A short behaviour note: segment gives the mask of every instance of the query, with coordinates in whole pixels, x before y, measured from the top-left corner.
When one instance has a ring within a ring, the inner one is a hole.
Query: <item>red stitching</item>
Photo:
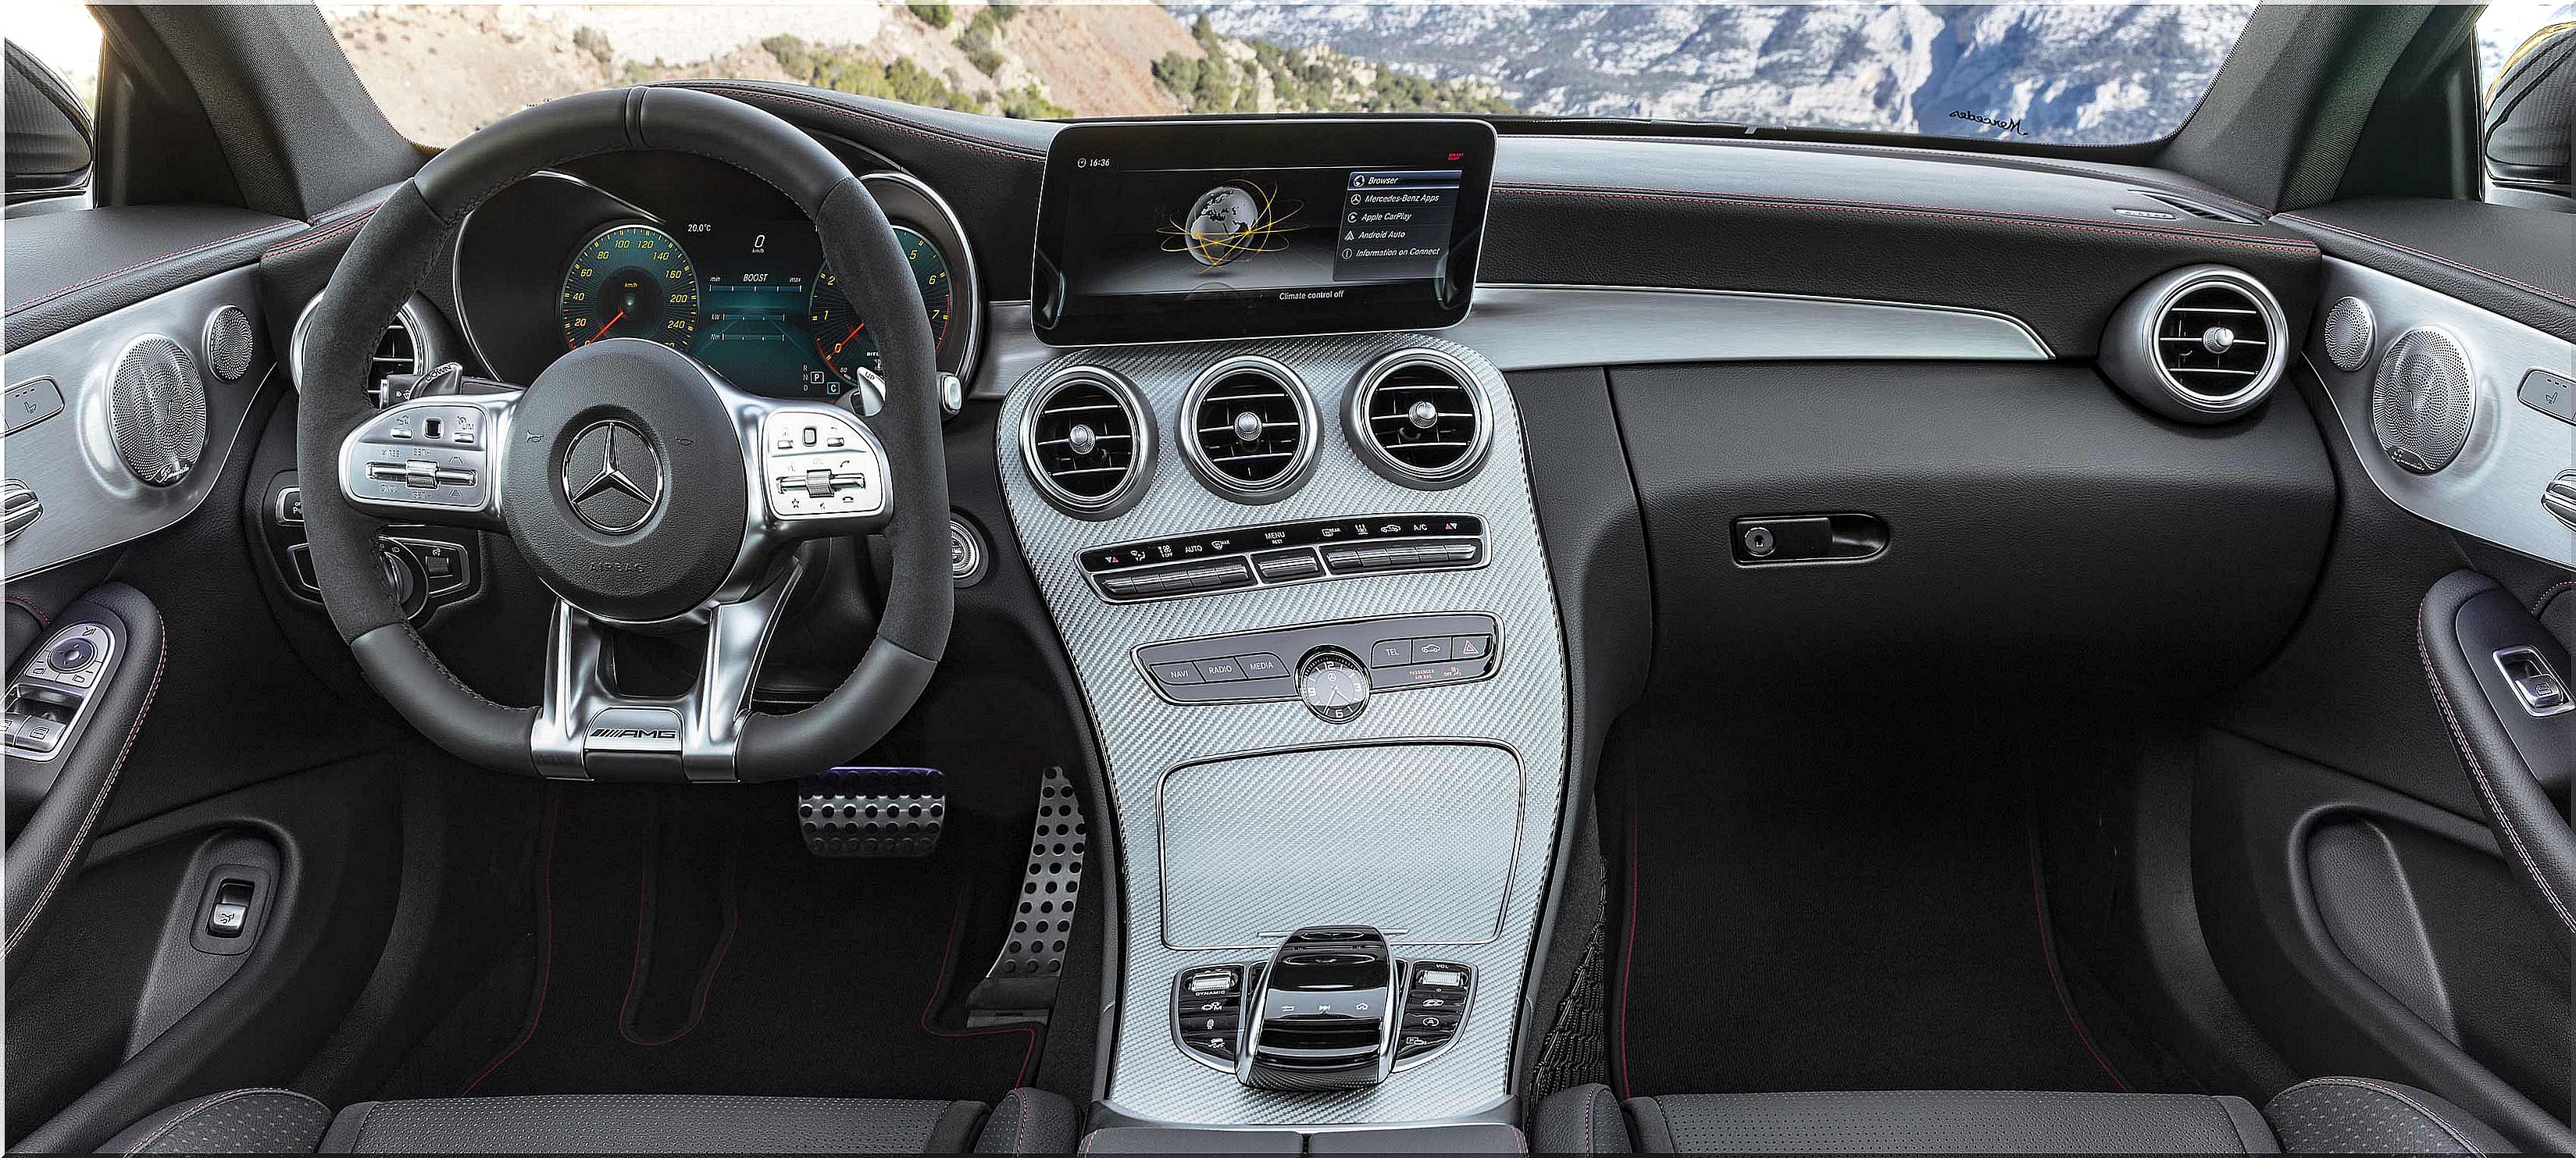
[[[95,287],[142,269],[223,246],[282,228],[282,224],[272,223],[239,234],[153,257],[75,285],[69,286],[8,308],[7,313],[12,316],[70,294]]]
[[[1638,919],[1639,846],[1635,781],[1633,775],[1626,786],[1628,842],[1628,858],[1627,920],[1624,935],[1617,1012],[1619,1057],[1618,1096],[1624,1099],[1633,1097],[1628,1055],[1628,1001]]]
[[[13,953],[72,869],[107,801],[155,700],[166,662],[166,626],[156,625],[157,640],[153,676],[133,722],[118,754],[94,795],[86,814],[33,905],[9,935],[4,946],[0,946],[0,957]]]
[[[2541,591],[2531,605],[2531,614],[2536,617],[2541,615],[2556,594],[2567,589],[2576,588],[2576,579],[2561,581]]]
[[[2043,884],[2042,866],[2037,838],[2036,800],[2034,796],[2025,805],[2025,830],[2026,860],[2043,962],[2062,1012],[2081,1045],[2100,1069],[2123,1094],[2134,1092],[2097,1048],[2076,1010],[2061,977],[2060,969],[2054,953]]]
[[[620,1010],[619,1033],[630,1043],[644,1047],[657,1047],[674,1043],[692,1032],[702,1021],[714,984],[739,926],[740,912],[732,867],[729,862],[723,873],[725,924],[694,995],[690,1015],[677,1031],[659,1040],[648,1040],[635,1036],[630,1025],[645,947],[652,861],[648,858],[639,871],[639,896],[635,945],[626,994]]]
[[[2293,213],[2281,213],[2275,219],[2289,219],[2392,248],[2469,273],[2475,274],[2540,295],[2571,306],[2576,306],[2576,300],[2546,289],[2528,284],[2504,275],[2357,230]]]
[[[1038,1044],[1037,1034],[1032,1028],[1020,1026],[961,1031],[945,1031],[933,1027],[930,1019],[947,984],[954,958],[954,953],[966,914],[966,906],[961,904],[952,923],[937,976],[937,981],[918,1018],[919,1028],[932,1036],[955,1039],[1017,1032],[1028,1038],[1023,1059],[1014,1081],[1014,1088],[1026,1085],[1027,1075]]]
[[[45,611],[26,596],[10,592],[6,597],[8,601],[19,605],[38,621],[38,627],[41,632],[50,626],[51,618]]]
[[[2500,803],[2487,774],[2465,734],[2430,657],[2423,617],[2419,611],[2417,631],[2419,657],[2432,691],[2454,741],[2486,803],[2491,818],[2503,834],[2549,906],[2571,930],[2576,930],[2576,919],[2562,903],[2534,857],[2530,854],[2511,818]]]
[[[2127,237],[2188,240],[2295,255],[2316,255],[2322,251],[2312,244],[2261,241],[2186,230],[2151,229],[2110,224],[2089,224],[2025,215],[1991,214],[1917,207],[1889,206],[1856,202],[1835,202],[1750,198],[1705,193],[1512,184],[1495,186],[1499,191],[1564,196],[1622,197],[1694,203],[1728,204],[1757,208],[1846,212],[2035,227]]]
[[[561,787],[549,785],[539,859],[540,957],[535,1004],[518,1038],[490,1062],[458,1092],[460,1097],[472,1093],[482,1082],[532,1040],[540,1024],[550,985],[552,945],[551,869],[563,793]]]
[[[265,251],[262,256],[263,260],[281,256],[323,243],[351,231],[353,226],[360,226],[376,211],[372,207],[327,227],[320,227]]]

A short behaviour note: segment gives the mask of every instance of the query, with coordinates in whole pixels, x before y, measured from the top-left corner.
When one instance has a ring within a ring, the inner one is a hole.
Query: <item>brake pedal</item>
[[[1071,779],[1062,767],[1047,767],[1042,774],[1039,798],[1022,885],[1004,946],[969,1000],[969,1026],[1016,1020],[1046,1020],[1071,940],[1087,841],[1087,823]]]
[[[798,824],[810,854],[833,858],[918,858],[930,855],[938,845],[947,812],[944,773],[938,769],[886,767],[839,767],[802,778],[797,809]]]

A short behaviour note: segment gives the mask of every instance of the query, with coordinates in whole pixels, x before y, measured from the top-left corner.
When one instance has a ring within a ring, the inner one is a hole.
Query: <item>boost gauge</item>
[[[669,234],[651,225],[627,224],[603,230],[577,250],[564,276],[558,303],[566,349],[577,348],[609,337],[634,337],[654,341],[687,353],[693,345],[700,317],[699,275],[687,254]]]

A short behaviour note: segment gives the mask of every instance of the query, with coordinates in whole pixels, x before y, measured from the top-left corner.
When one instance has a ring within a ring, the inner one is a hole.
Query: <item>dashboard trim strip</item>
[[[1481,283],[1472,313],[1441,336],[1474,347],[1503,372],[1579,366],[1756,361],[1934,360],[1945,361],[2048,361],[2059,356],[2031,326],[2013,315],[1965,307],[1853,298],[1691,288],[1532,283]],[[987,302],[992,342],[970,397],[986,400],[1002,398],[1027,372],[1064,352],[1039,342],[1029,322],[1027,301]]]

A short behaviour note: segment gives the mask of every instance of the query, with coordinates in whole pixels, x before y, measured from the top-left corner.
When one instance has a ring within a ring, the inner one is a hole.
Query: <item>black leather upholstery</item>
[[[1015,1090],[992,1109],[972,1101],[683,1095],[579,1095],[442,1099],[359,1103],[334,1115],[310,1097],[288,1090],[256,1089],[210,1095],[160,1112],[110,1140],[101,1153],[961,1153],[1024,1154],[1069,1152],[1077,1125],[1072,1105],[1060,1096],[1032,1089]]]
[[[84,622],[105,624],[119,636],[119,654],[113,672],[93,696],[87,718],[53,762],[51,783],[6,848],[5,901],[6,932],[0,955],[15,957],[21,946],[33,943],[52,912],[52,902],[79,873],[137,738],[149,717],[163,674],[165,633],[159,611],[145,594],[121,582],[110,582],[88,593],[53,618],[56,627]],[[12,775],[41,775],[34,765]]]
[[[2563,761],[2565,732],[2551,722],[2528,717],[2499,683],[2491,692],[2483,687],[2499,643],[2518,642],[2551,653],[2556,639],[2526,615],[2519,601],[2484,574],[2463,570],[2444,577],[2427,592],[2419,610],[2418,647],[2428,689],[2508,866],[2548,919],[2576,934],[2576,836],[2544,786],[2545,779],[2565,776],[2564,766],[2541,767]],[[2518,636],[2501,633],[2490,616],[2518,622],[2528,630]],[[2548,655],[2556,671],[2567,671],[2566,655]],[[2516,730],[2530,731],[2528,749]]]
[[[1624,1120],[1612,1091],[1598,1084],[1563,1090],[1541,1104],[1530,1137],[1540,1152],[1623,1153],[1633,1151],[1653,1153],[1872,1153],[2413,1153],[2484,1154],[2511,1152],[2509,1142],[2449,1102],[2422,1090],[2376,1079],[2329,1077],[2303,1082],[2278,1094],[2261,1114],[2242,1098],[2193,1094],[2119,1094],[2059,1092],[1855,1092],[1751,1093],[1642,1097],[1628,1101]]]
[[[284,1089],[245,1089],[213,1094],[165,1109],[127,1129],[100,1147],[100,1154],[166,1154],[311,1153],[318,1146],[332,1121],[331,1110],[307,1095]]]
[[[2514,1145],[2451,1103],[2420,1089],[2370,1079],[2331,1077],[2308,1080],[2279,1093],[2266,1106],[2265,1113],[2287,1153],[2319,1153],[2496,1154],[2514,1152]]]
[[[1635,1099],[1629,1104],[1642,1152],[1699,1153],[1749,1152],[1792,1153],[1920,1152],[1945,1153],[2277,1153],[2269,1130],[2250,1104],[2235,1098],[2185,1095],[2036,1092],[1857,1092],[1687,1095]]]

